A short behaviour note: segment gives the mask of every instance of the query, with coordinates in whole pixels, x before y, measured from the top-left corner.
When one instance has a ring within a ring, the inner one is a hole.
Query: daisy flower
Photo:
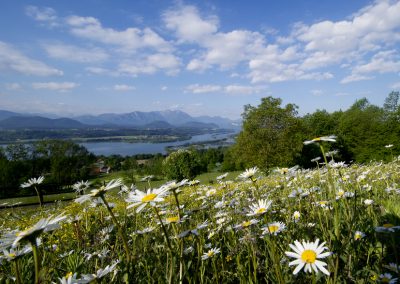
[[[384,233],[395,232],[395,230],[400,229],[400,226],[394,226],[393,224],[387,223],[388,224],[384,224],[381,226],[375,227],[375,231],[377,232]]]
[[[255,219],[251,219],[251,220],[241,222],[243,223],[238,224],[235,226],[233,227],[236,229],[241,229],[246,228],[259,222],[259,221]]]
[[[272,203],[272,201],[271,200],[263,199],[257,202],[250,205],[250,213],[247,214],[247,216],[250,216],[261,215],[267,212],[267,211],[270,207]]]
[[[92,182],[86,181],[82,181],[84,180],[77,182],[71,187],[78,193],[84,192],[87,188],[88,189],[91,183]]]
[[[94,274],[86,274],[82,275],[82,280],[87,281],[89,282],[84,282],[82,283],[87,283],[92,281],[96,279],[97,280],[99,280],[103,278],[108,274],[112,272],[115,272],[117,264],[120,262],[118,260],[111,265],[107,265],[104,269],[100,269]]]
[[[226,178],[228,174],[229,173],[224,173],[224,174],[217,176],[216,179],[218,181],[220,181]]]
[[[21,187],[24,188],[30,187],[35,185],[39,185],[39,184],[43,183],[44,179],[44,178],[45,177],[41,176],[37,178],[33,178],[29,179],[26,183],[21,184]]]
[[[369,199],[365,199],[364,202],[364,204],[368,206],[369,205],[371,205],[375,202],[373,200]]]
[[[383,273],[385,274],[380,274],[379,277],[379,282],[392,284],[397,283],[398,278],[393,278],[393,276],[389,273]]]
[[[322,252],[326,249],[325,242],[319,244],[319,238],[314,242],[310,242],[302,241],[302,243],[296,240],[294,244],[288,244],[294,252],[284,252],[289,257],[296,258],[296,260],[290,262],[288,266],[298,265],[293,272],[295,276],[304,266],[304,271],[311,273],[313,269],[317,274],[319,270],[325,274],[329,276],[330,272],[324,267],[328,265],[326,263],[319,260],[327,257],[331,255],[331,252]]]
[[[63,220],[64,220],[68,217],[64,215],[59,215],[58,217],[52,218],[43,219],[39,220],[36,224],[31,227],[27,228],[26,230],[6,235],[0,241],[0,249],[9,247],[16,248],[20,244],[27,241],[37,244],[37,239],[43,232],[47,232],[55,230],[59,227],[58,223]]]
[[[306,145],[313,144],[321,141],[332,142],[336,142],[337,137],[335,135],[331,135],[329,136],[323,136],[315,138],[311,140],[304,141],[303,144]]]
[[[214,257],[215,255],[220,253],[220,249],[218,248],[211,248],[211,249],[207,251],[209,252],[203,254],[201,258],[203,259],[201,260],[204,260]]]
[[[360,231],[356,231],[354,234],[354,240],[358,241],[359,240],[365,237],[365,233],[364,233]]]
[[[252,179],[257,172],[258,172],[258,168],[257,167],[253,167],[253,168],[246,169],[245,172],[241,173],[238,177],[240,179],[244,179],[242,180],[248,179]]]
[[[161,202],[164,201],[164,197],[169,189],[166,187],[159,187],[161,188],[153,189],[148,189],[147,192],[141,191],[137,189],[133,192],[129,193],[129,195],[127,199],[125,199],[126,202],[131,203],[127,208],[131,208],[137,206],[136,212],[138,213],[143,210],[146,205],[149,204],[152,206],[157,202]]]
[[[273,222],[268,224],[264,227],[261,229],[263,230],[262,234],[264,235],[268,234],[277,236],[275,235],[277,235],[286,228],[286,225],[284,223],[280,222]]]
[[[301,216],[301,213],[298,211],[295,211],[292,216],[292,217],[296,223],[300,218]]]
[[[400,271],[400,265],[398,265],[395,263],[389,263],[389,265],[384,265],[384,267],[396,273],[399,273]]]
[[[92,199],[93,198],[104,196],[105,193],[110,190],[114,188],[122,186],[122,179],[113,179],[104,186],[99,187],[101,188],[91,190],[89,194],[84,195],[76,199],[75,198],[75,202],[82,203]]]

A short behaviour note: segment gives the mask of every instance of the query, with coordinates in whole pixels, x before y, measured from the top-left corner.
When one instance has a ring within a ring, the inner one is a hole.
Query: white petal
[[[285,252],[286,255],[290,257],[296,258],[300,258],[300,254],[292,252]]]
[[[295,275],[303,268],[304,264],[305,263],[300,263],[293,272],[294,276]]]

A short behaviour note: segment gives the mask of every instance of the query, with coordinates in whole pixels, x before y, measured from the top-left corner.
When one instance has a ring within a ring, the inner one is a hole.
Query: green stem
[[[108,211],[114,223],[118,230],[118,232],[121,238],[122,239],[126,254],[127,262],[128,263],[130,262],[131,256],[130,250],[129,247],[128,242],[125,235],[122,230],[122,228],[118,222],[110,207],[108,203],[103,195],[100,196]]]
[[[154,205],[153,207],[154,209],[158,218],[164,233],[164,235],[166,239],[168,247],[171,253],[172,253],[172,246],[171,246],[167,231],[164,225],[157,209]]]
[[[17,284],[21,284],[22,282],[20,277],[19,266],[18,259],[15,259],[14,264],[15,269],[16,281]]]
[[[39,282],[40,264],[40,257],[37,246],[36,241],[37,240],[32,240],[34,241],[31,241],[32,250],[33,254],[35,269],[35,279],[34,283],[37,284],[41,283]]]
[[[37,194],[39,201],[40,207],[42,207],[42,203],[40,193],[36,186],[34,186],[34,188]]]

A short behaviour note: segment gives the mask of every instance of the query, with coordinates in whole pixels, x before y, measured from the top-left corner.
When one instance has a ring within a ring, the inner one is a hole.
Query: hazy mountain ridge
[[[63,118],[53,119],[37,116],[13,116],[7,118],[0,121],[0,129],[22,129],[20,128],[27,129],[25,128],[32,129],[69,129],[82,128],[87,127],[78,121],[71,119],[67,118]]]
[[[172,127],[176,127],[225,128],[234,129],[240,127],[240,122],[231,120],[226,118],[205,116],[193,117],[183,111],[175,110],[158,111],[146,112],[136,111],[128,113],[117,114],[113,113],[106,113],[98,115],[87,115],[75,116],[67,118],[56,118],[59,120],[54,119],[55,115],[51,114],[36,115],[24,114],[3,110],[0,110],[0,127],[9,129],[11,125],[18,125],[18,128],[24,127],[24,120],[26,123],[25,129],[30,127],[27,125],[41,125],[45,128],[57,127],[58,124],[63,129],[70,123],[71,128],[82,127],[104,126],[113,127],[138,127],[161,126],[161,128],[168,128],[168,123]],[[4,120],[10,118],[14,118],[5,123]],[[64,124],[59,119],[67,119]],[[38,120],[39,117],[43,118],[40,123]],[[32,121],[29,121],[32,117],[36,118]],[[17,116],[21,119],[16,119]],[[45,118],[49,120],[42,120]],[[165,122],[163,125],[161,122]]]

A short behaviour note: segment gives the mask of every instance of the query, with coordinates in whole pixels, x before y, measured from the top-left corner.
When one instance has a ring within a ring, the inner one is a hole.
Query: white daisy
[[[292,216],[292,217],[296,223],[300,218],[301,216],[301,213],[298,211],[295,211]]]
[[[267,212],[267,211],[270,207],[272,203],[272,201],[271,200],[263,199],[257,202],[252,204],[250,207],[250,213],[247,214],[247,216],[261,215]]]
[[[203,254],[201,258],[203,259],[201,260],[204,260],[214,257],[215,255],[220,253],[220,249],[218,248],[211,248],[211,249],[207,251],[209,252]]]
[[[354,240],[356,240],[356,241],[361,239],[365,237],[365,233],[364,233],[360,231],[356,231],[354,234]]]
[[[310,242],[302,241],[302,243],[296,240],[294,244],[288,244],[294,252],[284,252],[289,257],[295,258],[297,259],[289,263],[289,266],[298,265],[293,272],[293,274],[297,274],[304,266],[304,271],[311,273],[313,269],[317,274],[319,269],[321,271],[328,276],[331,273],[324,267],[328,264],[319,260],[327,257],[331,255],[331,252],[322,252],[326,249],[325,242],[319,244],[319,238],[314,242]]]
[[[312,144],[315,143],[322,141],[331,142],[336,142],[336,138],[338,138],[334,135],[329,135],[331,136],[324,136],[315,138],[311,140],[304,141],[303,144],[306,145]]]
[[[280,222],[273,222],[268,224],[264,227],[261,229],[263,230],[262,234],[264,235],[268,234],[273,235],[277,235],[286,228],[286,225],[284,223]]]
[[[21,187],[24,188],[30,187],[35,185],[39,185],[39,184],[43,183],[44,179],[44,178],[45,177],[41,176],[37,178],[33,178],[29,179],[26,183],[21,184]]]
[[[258,172],[258,168],[257,167],[253,167],[253,168],[246,169],[245,172],[241,173],[238,177],[240,179],[244,179],[244,180],[248,179],[252,179],[257,172]]]
[[[380,274],[379,277],[379,282],[392,284],[397,283],[398,278],[393,278],[393,276],[389,273],[383,273],[385,274]]]
[[[143,210],[144,207],[149,203],[152,207],[156,202],[160,202],[164,201],[164,197],[169,189],[166,187],[159,187],[161,188],[153,189],[148,189],[147,192],[144,192],[136,189],[135,192],[131,192],[128,197],[125,201],[129,203],[133,203],[127,207],[128,209],[132,207],[139,206],[136,210],[137,214],[138,213]]]

